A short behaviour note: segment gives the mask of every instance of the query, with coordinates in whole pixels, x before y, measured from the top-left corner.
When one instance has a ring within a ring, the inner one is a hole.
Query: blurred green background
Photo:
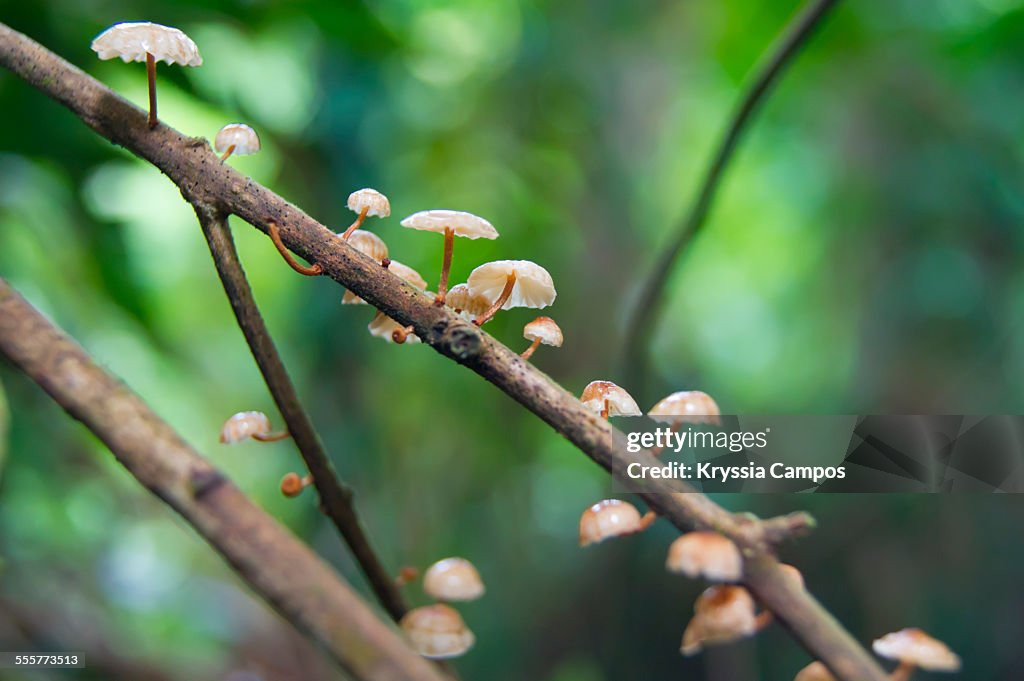
[[[99,61],[88,47],[94,35],[119,20],[150,20],[180,27],[198,42],[205,66],[158,68],[160,118],[188,134],[211,138],[225,122],[245,121],[261,132],[264,152],[229,162],[339,230],[351,223],[347,193],[371,185],[390,196],[394,217],[368,224],[390,244],[392,257],[418,269],[435,287],[442,240],[397,226],[411,211],[439,207],[473,211],[493,221],[502,238],[456,244],[453,284],[486,259],[530,258],[550,269],[560,293],[551,311],[566,333],[564,349],[540,348],[534,362],[575,393],[592,379],[621,380],[621,330],[639,281],[683,211],[749,69],[798,5],[793,2],[725,1],[381,0],[366,3],[70,0],[28,3],[0,0],[0,17],[144,107],[147,85],[142,65]],[[671,279],[664,323],[650,340],[656,373],[642,408],[674,389],[702,388],[732,413],[1024,413],[1024,231],[1024,4],[1019,0],[865,0],[841,4],[763,109],[726,179],[709,224]],[[691,660],[678,655],[679,640],[701,584],[667,575],[661,565],[674,530],[662,522],[644,535],[581,550],[575,545],[579,512],[610,490],[609,478],[564,440],[479,378],[422,346],[393,346],[367,335],[370,308],[341,307],[336,284],[295,276],[260,233],[235,222],[238,245],[269,326],[388,566],[425,565],[446,555],[474,560],[488,585],[487,598],[461,608],[479,643],[457,666],[465,679],[572,681],[639,679],[788,679],[810,659],[780,628]],[[196,448],[364,589],[361,578],[310,495],[287,501],[277,492],[279,478],[300,465],[291,443],[221,447],[216,439],[223,419],[238,410],[261,409],[280,422],[225,301],[193,213],[160,173],[96,136],[65,110],[3,71],[0,82],[0,273],[138,392]],[[26,679],[222,679],[236,681],[339,678],[318,653],[256,599],[181,521],[133,482],[98,442],[7,364],[0,367],[11,416],[0,480],[0,649],[87,650],[90,672],[25,675]],[[1021,500],[1008,496],[728,496],[717,499],[731,509],[770,514],[805,508],[819,517],[820,530],[782,553],[805,572],[809,587],[862,642],[904,626],[923,626],[964,656],[964,679],[1024,679]],[[530,311],[509,311],[488,328],[516,349]],[[416,584],[409,599],[427,602]]]

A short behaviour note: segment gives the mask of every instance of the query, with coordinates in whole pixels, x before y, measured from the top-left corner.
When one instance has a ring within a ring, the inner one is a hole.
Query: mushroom
[[[659,401],[647,414],[658,421],[671,423],[676,426],[684,422],[720,425],[720,409],[714,400],[704,392],[698,391],[682,391],[673,393]]]
[[[900,663],[890,676],[891,681],[907,681],[916,667],[929,671],[944,671],[951,672],[958,671],[961,666],[961,660],[951,649],[919,628],[906,628],[899,631],[888,634],[874,641],[872,647],[875,653],[886,658],[896,660]]]
[[[529,360],[541,343],[555,347],[561,347],[563,343],[563,334],[557,323],[548,316],[539,316],[524,326],[523,333],[525,339],[533,342],[520,356],[525,360]]]
[[[233,123],[224,126],[216,135],[214,143],[215,152],[222,154],[221,159],[222,165],[232,154],[239,155],[250,155],[259,152],[261,148],[260,140],[254,129],[247,125],[239,123]]]
[[[290,435],[286,430],[273,434],[270,421],[265,413],[257,411],[238,412],[231,416],[223,425],[220,436],[220,442],[224,444],[235,444],[249,438],[263,442],[270,442],[285,439]]]
[[[523,260],[501,260],[483,264],[474,269],[468,278],[467,283],[471,294],[481,296],[493,302],[491,306],[480,316],[474,320],[474,324],[481,326],[488,321],[501,309],[508,309],[516,307],[543,308],[552,304],[557,295],[551,276],[546,269],[531,261]]]
[[[819,661],[816,661],[811,663],[798,672],[793,681],[836,681],[835,678],[823,663]]]
[[[478,571],[470,561],[457,557],[449,557],[432,564],[425,573],[423,586],[426,593],[434,599],[444,601],[469,601],[478,599],[484,594],[485,588]]]
[[[357,214],[357,218],[344,232],[339,235],[343,240],[349,240],[355,230],[359,229],[366,216],[373,216],[383,218],[390,216],[391,212],[388,198],[377,190],[370,188],[364,188],[351,193],[347,200],[347,207]]]
[[[467,627],[458,612],[445,604],[434,604],[413,609],[403,616],[399,624],[409,640],[414,650],[424,657],[432,659],[443,659],[461,656],[475,644],[475,636]]]
[[[360,252],[381,263],[388,262],[389,268],[391,263],[388,259],[388,248],[385,242],[374,233],[363,230],[356,230],[349,235],[348,244]],[[347,289],[342,299],[342,305],[356,304],[365,305],[365,301]],[[422,287],[425,288],[426,283],[417,273],[418,281],[423,281]],[[410,269],[400,264],[400,268]],[[342,237],[344,235],[340,233],[336,236]]]
[[[755,612],[754,600],[745,588],[731,585],[715,585],[705,590],[698,598],[694,606],[694,616],[685,629],[681,647],[682,655],[689,656],[696,654],[709,644],[717,644],[726,643],[754,635],[759,629]]]
[[[267,223],[267,232],[278,251],[289,266],[298,273],[307,276],[317,276],[323,273],[323,267],[317,263],[305,267],[296,261],[282,241],[277,223],[271,219]]]
[[[149,22],[123,22],[108,28],[93,40],[91,47],[102,61],[118,57],[125,62],[146,62],[149,92],[149,108],[148,125],[151,130],[157,125],[156,74],[156,62],[163,61],[167,63],[194,67],[202,65],[202,58],[195,43],[185,34],[177,29]]]
[[[637,416],[642,414],[635,401],[624,389],[609,381],[600,380],[589,383],[585,388],[580,399],[585,406],[600,414],[602,418],[607,419],[613,416]]]
[[[386,315],[382,312],[378,311],[373,319],[367,327],[371,335],[385,340],[388,342],[395,342],[395,334],[397,333],[403,339],[401,343],[417,343],[421,342],[420,338],[409,331],[409,327],[405,327]]]
[[[442,268],[435,303],[440,306],[445,303],[455,235],[475,240],[475,238],[496,239],[499,235],[491,223],[485,219],[468,212],[434,209],[415,213],[402,220],[400,224],[404,227],[419,230],[443,233],[445,238]]]
[[[579,524],[579,543],[581,547],[600,542],[613,537],[627,535],[641,532],[651,525],[657,517],[651,510],[642,516],[633,504],[616,499],[605,499],[587,508],[581,516]]]
[[[291,472],[283,476],[280,485],[280,489],[283,495],[287,497],[292,498],[299,496],[306,487],[310,486],[314,482],[311,473],[301,478],[297,473]]]
[[[685,534],[674,540],[669,549],[666,565],[667,571],[684,574],[692,579],[703,575],[707,580],[725,582],[738,581],[742,576],[742,559],[740,551],[732,541],[717,532],[699,531]]]
[[[372,335],[379,336],[384,333],[390,333],[390,338],[394,343],[403,344],[408,338],[416,339],[412,342],[420,342],[418,338],[414,335],[412,326],[403,326],[389,318],[385,317],[385,321],[379,319],[380,313],[376,316],[369,326]],[[426,282],[417,271],[397,261],[389,261],[389,270],[406,282],[418,289],[423,290],[426,286]]]
[[[485,313],[491,305],[491,301],[481,295],[473,295],[470,291],[468,284],[462,283],[452,287],[447,293],[446,304],[469,321]]]

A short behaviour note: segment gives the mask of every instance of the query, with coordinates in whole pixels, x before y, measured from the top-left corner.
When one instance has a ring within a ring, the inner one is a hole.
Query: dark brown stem
[[[148,127],[151,129],[155,128],[158,123],[157,112],[156,80],[156,64],[154,55],[147,52],[146,57],[146,61],[148,84],[149,110],[148,117]]]
[[[71,415],[92,431],[140,483],[181,515],[225,559],[244,582],[291,623],[317,641],[351,676],[362,681],[443,681],[443,674],[416,654],[312,550],[250,501],[230,480],[187,445],[183,439],[122,382],[107,372],[0,278],[0,353],[38,384]]]
[[[282,241],[280,235],[279,229],[276,222],[272,220],[267,223],[268,234],[275,246],[286,262],[291,268],[300,274],[307,276],[319,276],[323,271],[321,265],[315,263],[310,266],[304,266],[296,261]]]
[[[520,357],[528,362],[540,344],[540,338],[535,338],[529,347],[521,353]]]
[[[291,434],[287,431],[281,431],[276,433],[262,434],[252,434],[252,439],[262,442],[274,442],[283,440],[288,438]]]
[[[233,153],[236,147],[237,146],[233,144],[228,146],[224,154],[219,158],[222,165]]]
[[[505,285],[499,296],[485,313],[473,320],[473,324],[479,327],[488,322],[502,307],[511,295],[516,282],[516,275],[514,271],[508,275]]]
[[[238,256],[226,218],[216,211],[204,206],[196,206],[196,211],[220,278],[239,325],[289,432],[312,475],[323,509],[344,539],[382,605],[396,621],[408,611],[401,594],[394,586],[390,571],[385,568],[372,547],[357,514],[350,489],[341,482],[306,411],[302,406],[291,380],[259,311]]]
[[[347,241],[353,232],[360,228],[368,212],[369,206],[365,206],[360,212],[355,220],[346,230],[341,236],[342,240]]]
[[[435,298],[435,305],[440,306],[444,305],[446,298],[448,287],[448,283],[453,253],[454,233],[450,227],[446,227],[444,234],[444,248],[442,268],[438,287],[438,291]]]

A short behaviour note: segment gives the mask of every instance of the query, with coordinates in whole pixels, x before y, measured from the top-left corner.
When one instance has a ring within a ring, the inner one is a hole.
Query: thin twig
[[[366,681],[445,681],[440,672],[410,649],[338,575],[304,544],[253,503],[221,473],[186,444],[181,437],[126,386],[91,359],[85,351],[38,312],[0,278],[0,353],[38,384],[71,415],[90,429],[138,481],[182,516],[225,558],[242,580],[292,624],[321,643],[352,677]]]
[[[784,71],[839,0],[813,0],[789,22],[780,37],[755,70],[756,74],[732,115],[727,129],[704,175],[694,202],[666,248],[659,249],[659,256],[642,285],[625,331],[624,352],[624,367],[634,392],[646,393],[645,382],[648,376],[648,341],[657,324],[666,283],[678,258],[702,229],[725,171],[753,115]]]
[[[149,132],[143,111],[40,45],[0,23],[0,63],[72,111],[98,133],[148,161],[165,173],[193,205],[215,205],[264,231],[271,219],[281,226],[284,245],[307,260],[322,265],[324,273],[402,325],[412,325],[417,335],[440,353],[478,373],[550,425],[606,470],[624,471],[631,462],[654,467],[659,461],[646,451],[633,454],[613,445],[614,428],[582,405],[580,401],[505,346],[446,307],[434,305],[434,299],[405,282],[340,239],[333,232],[278,195],[220,162],[206,141],[187,137],[165,124]],[[824,662],[840,681],[886,681],[885,673],[856,640],[805,590],[797,587],[779,567],[766,536],[758,531],[758,524],[738,518],[706,497],[683,486],[660,479],[641,495],[648,505],[682,531],[696,528],[717,530],[737,543],[744,554],[745,584],[816,658]]]
[[[387,571],[372,547],[357,514],[350,489],[342,483],[307,413],[299,400],[293,384],[260,313],[241,263],[225,216],[209,206],[197,204],[195,208],[218,273],[238,323],[282,417],[313,478],[313,484],[320,496],[321,508],[334,524],[348,545],[381,604],[396,621],[404,615],[407,609],[394,577]]]

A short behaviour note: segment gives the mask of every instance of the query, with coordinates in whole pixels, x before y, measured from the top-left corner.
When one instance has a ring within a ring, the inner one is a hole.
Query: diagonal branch
[[[784,71],[839,0],[811,0],[805,8],[794,17],[774,47],[756,69],[756,74],[731,118],[730,123],[704,176],[692,206],[667,247],[661,250],[658,258],[644,282],[626,330],[624,353],[626,365],[635,385],[640,386],[646,379],[648,360],[647,340],[656,326],[666,283],[675,263],[703,227],[725,171],[753,115]]]
[[[351,676],[364,681],[444,681],[444,677],[428,662],[412,651],[318,556],[258,507],[206,460],[194,451],[132,391],[94,362],[83,349],[48,321],[0,278],[0,353],[37,383],[71,415],[95,433],[134,477],[187,520],[261,598],[299,629],[317,639]]]
[[[408,610],[393,578],[385,568],[372,547],[356,512],[351,489],[342,483],[307,413],[299,400],[293,384],[260,313],[239,258],[225,215],[206,205],[195,204],[195,210],[207,241],[219,276],[238,323],[286,425],[313,478],[313,483],[319,495],[321,507],[347,543],[378,599],[394,620],[399,620]]]
[[[188,137],[162,124],[149,131],[145,113],[72,65],[30,39],[0,24],[0,63],[66,107],[99,134],[156,166],[177,185],[188,202],[215,206],[222,212],[237,215],[266,233],[269,220],[279,225],[282,241],[291,251],[322,267],[324,273],[403,325],[412,325],[416,334],[438,352],[476,372],[550,425],[606,470],[624,470],[631,463],[653,466],[658,462],[649,452],[628,453],[612,444],[617,431],[518,354],[423,293],[336,237],[333,232],[273,192],[218,161],[206,140]],[[884,681],[886,675],[859,644],[822,607],[810,593],[797,587],[780,569],[760,525],[725,511],[705,496],[663,480],[639,495],[655,510],[683,531],[695,527],[717,530],[738,544],[745,558],[745,584],[815,657],[823,661],[841,681]]]

